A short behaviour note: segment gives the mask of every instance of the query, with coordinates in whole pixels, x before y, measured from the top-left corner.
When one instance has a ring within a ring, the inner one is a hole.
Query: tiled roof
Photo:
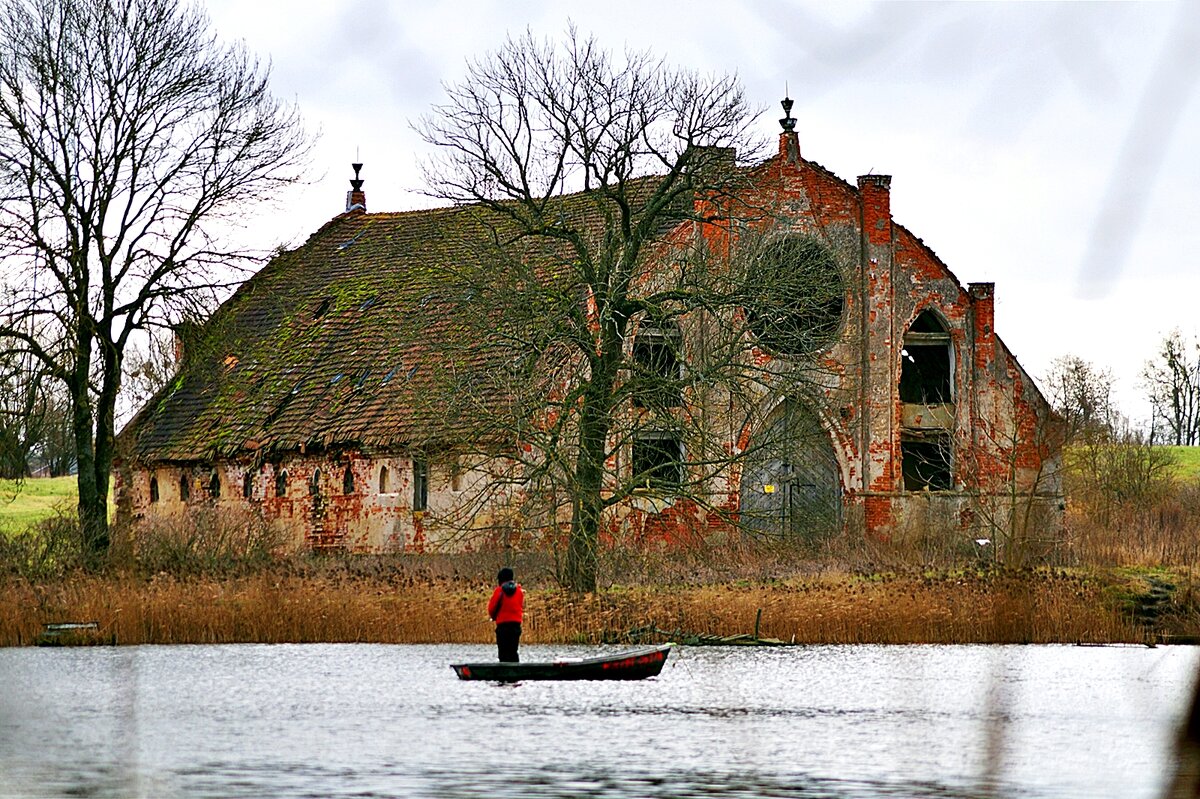
[[[137,460],[206,460],[247,450],[286,450],[352,444],[387,448],[427,443],[438,435],[435,406],[417,400],[428,379],[420,367],[446,335],[457,286],[447,264],[472,256],[473,209],[445,208],[404,213],[371,214],[351,213],[336,217],[296,250],[280,255],[242,286],[190,343],[187,360],[176,379],[144,408],[122,433],[123,453]]]
[[[503,222],[477,207],[461,206],[399,213],[348,213],[334,218],[298,249],[279,255],[235,292],[188,345],[188,356],[178,376],[137,414],[121,434],[121,453],[133,461],[206,461],[254,451],[262,453],[349,446],[389,450],[435,446],[453,438],[454,421],[446,418],[436,395],[447,390],[433,375],[449,356],[459,371],[501,368],[513,357],[483,343],[446,354],[444,346],[454,340],[456,307],[472,295],[457,267],[480,259]],[[571,194],[555,212],[586,226],[602,224],[593,203]],[[552,269],[558,254],[544,247],[517,254]]]

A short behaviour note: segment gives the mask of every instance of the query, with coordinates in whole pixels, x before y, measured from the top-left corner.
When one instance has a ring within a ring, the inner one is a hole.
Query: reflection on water
[[[969,647],[801,647],[781,649],[676,649],[660,677],[638,683],[460,683],[446,664],[492,657],[488,646],[242,645],[0,651],[0,796],[191,797],[311,796],[540,797],[1157,797],[1168,774],[1169,743],[1188,698],[1199,653],[1185,648]],[[524,647],[527,659],[585,654],[580,647]]]

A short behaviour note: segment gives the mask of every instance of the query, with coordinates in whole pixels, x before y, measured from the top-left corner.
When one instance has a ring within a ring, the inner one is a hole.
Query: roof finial
[[[785,113],[785,117],[779,120],[782,128],[785,132],[792,132],[795,128],[797,120],[791,116],[791,110],[794,104],[788,95],[787,83],[785,81],[785,97],[782,101],[781,104]]]
[[[362,187],[365,181],[360,176],[360,171],[363,165],[362,163],[357,161],[351,164],[354,171],[354,178],[350,180],[351,187],[351,191],[347,192],[346,203],[346,213],[355,210],[366,211],[366,199]]]

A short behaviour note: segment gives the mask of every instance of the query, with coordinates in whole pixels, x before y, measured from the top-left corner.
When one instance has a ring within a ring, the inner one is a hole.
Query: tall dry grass
[[[553,552],[478,552],[455,555],[323,556],[286,550],[275,530],[260,517],[201,510],[191,515],[117,532],[110,569],[97,576],[82,573],[66,520],[0,547],[0,646],[31,642],[47,622],[96,621],[121,643],[348,642],[481,642],[491,640],[492,628],[482,610],[498,565],[514,565],[529,593],[525,637],[528,642],[626,641],[635,629],[656,628],[686,635],[728,635],[752,632],[761,609],[760,635],[800,643],[1128,642],[1145,640],[1157,632],[1200,633],[1200,595],[1193,577],[1200,547],[1200,485],[1177,484],[1148,503],[1107,504],[1104,525],[1077,499],[1070,508],[1069,569],[1007,569],[980,559],[958,529],[928,530],[920,546],[882,542],[850,535],[809,543],[737,538],[667,548],[611,542],[601,556],[604,591],[579,598],[558,589]],[[1147,567],[1161,584],[1164,564],[1174,564],[1175,592],[1148,622],[1144,574],[1112,567]]]
[[[1144,632],[1103,600],[1103,585],[1058,571],[1018,573],[972,573],[954,576],[899,575],[877,578],[823,576],[778,582],[631,588],[578,597],[549,586],[528,588],[524,641],[534,643],[624,641],[631,631],[652,627],[682,633],[724,635],[753,632],[758,610],[762,609],[760,635],[798,643],[1024,643],[1142,641]],[[239,578],[107,577],[78,576],[51,584],[10,579],[0,595],[0,646],[31,642],[45,622],[93,619],[120,643],[355,642],[484,642],[492,639],[492,627],[483,610],[491,587],[482,580],[472,586],[453,580],[264,572]]]

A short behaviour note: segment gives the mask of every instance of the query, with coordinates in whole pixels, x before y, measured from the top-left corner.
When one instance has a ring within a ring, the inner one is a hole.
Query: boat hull
[[[508,682],[523,680],[637,680],[658,675],[662,669],[670,649],[670,644],[583,659],[542,662],[516,663],[487,662],[450,665],[460,679]]]

